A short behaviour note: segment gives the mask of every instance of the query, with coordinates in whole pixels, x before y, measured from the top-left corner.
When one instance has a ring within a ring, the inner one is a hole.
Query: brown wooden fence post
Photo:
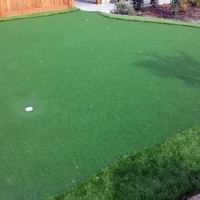
[[[96,0],[96,4],[101,4],[101,0]]]
[[[74,0],[69,0],[69,8],[73,8],[74,6]]]
[[[4,17],[5,16],[4,9],[4,0],[0,0],[0,17]]]
[[[74,5],[74,0],[72,0],[71,6],[73,9]]]
[[[69,0],[69,8],[73,8],[74,6],[74,0]]]

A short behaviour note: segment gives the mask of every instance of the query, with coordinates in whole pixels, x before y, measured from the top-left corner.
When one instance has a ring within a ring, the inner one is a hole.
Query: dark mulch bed
[[[170,9],[171,5],[169,4],[161,4],[163,5],[159,5],[155,8],[150,7],[146,7],[142,8],[141,12],[138,13],[137,16],[150,17],[163,18],[167,19],[171,19],[183,21],[193,22],[200,23],[200,7],[196,7],[191,5],[188,5],[186,10],[185,11],[179,6],[177,9],[177,13],[174,15],[171,14]]]

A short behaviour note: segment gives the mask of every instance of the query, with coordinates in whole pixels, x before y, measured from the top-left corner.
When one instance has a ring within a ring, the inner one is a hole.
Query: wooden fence
[[[74,0],[0,0],[0,17],[12,16],[26,14],[39,12],[43,12],[47,11],[64,9],[74,7]]]

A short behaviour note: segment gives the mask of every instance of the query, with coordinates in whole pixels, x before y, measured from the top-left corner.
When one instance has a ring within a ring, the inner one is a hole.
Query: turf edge
[[[130,21],[141,22],[157,23],[171,25],[175,25],[191,27],[200,28],[200,23],[194,23],[178,21],[166,19],[156,18],[148,18],[142,17],[130,16],[114,14],[101,12],[97,12],[101,15],[108,18],[122,20]]]
[[[6,17],[0,18],[0,22],[2,22],[14,20],[24,19],[31,18],[42,17],[54,15],[60,14],[67,13],[80,10],[80,9],[73,7],[75,8],[71,8],[62,10],[58,10],[46,12],[35,13],[23,15],[16,16]]]
[[[125,156],[121,159],[108,167],[93,175],[88,180],[81,182],[80,180],[79,184],[68,191],[56,196],[47,198],[47,200],[87,199],[163,199],[167,200],[168,199],[185,199],[200,192],[200,125],[176,135],[162,142],[129,156]]]

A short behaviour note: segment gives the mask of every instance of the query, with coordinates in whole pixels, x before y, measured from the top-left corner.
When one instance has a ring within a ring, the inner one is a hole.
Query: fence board
[[[3,0],[0,0],[0,17],[3,17],[4,15],[4,7]]]
[[[74,0],[0,0],[0,17],[11,16],[25,14],[38,12],[42,12],[46,11],[64,9],[74,7]]]

